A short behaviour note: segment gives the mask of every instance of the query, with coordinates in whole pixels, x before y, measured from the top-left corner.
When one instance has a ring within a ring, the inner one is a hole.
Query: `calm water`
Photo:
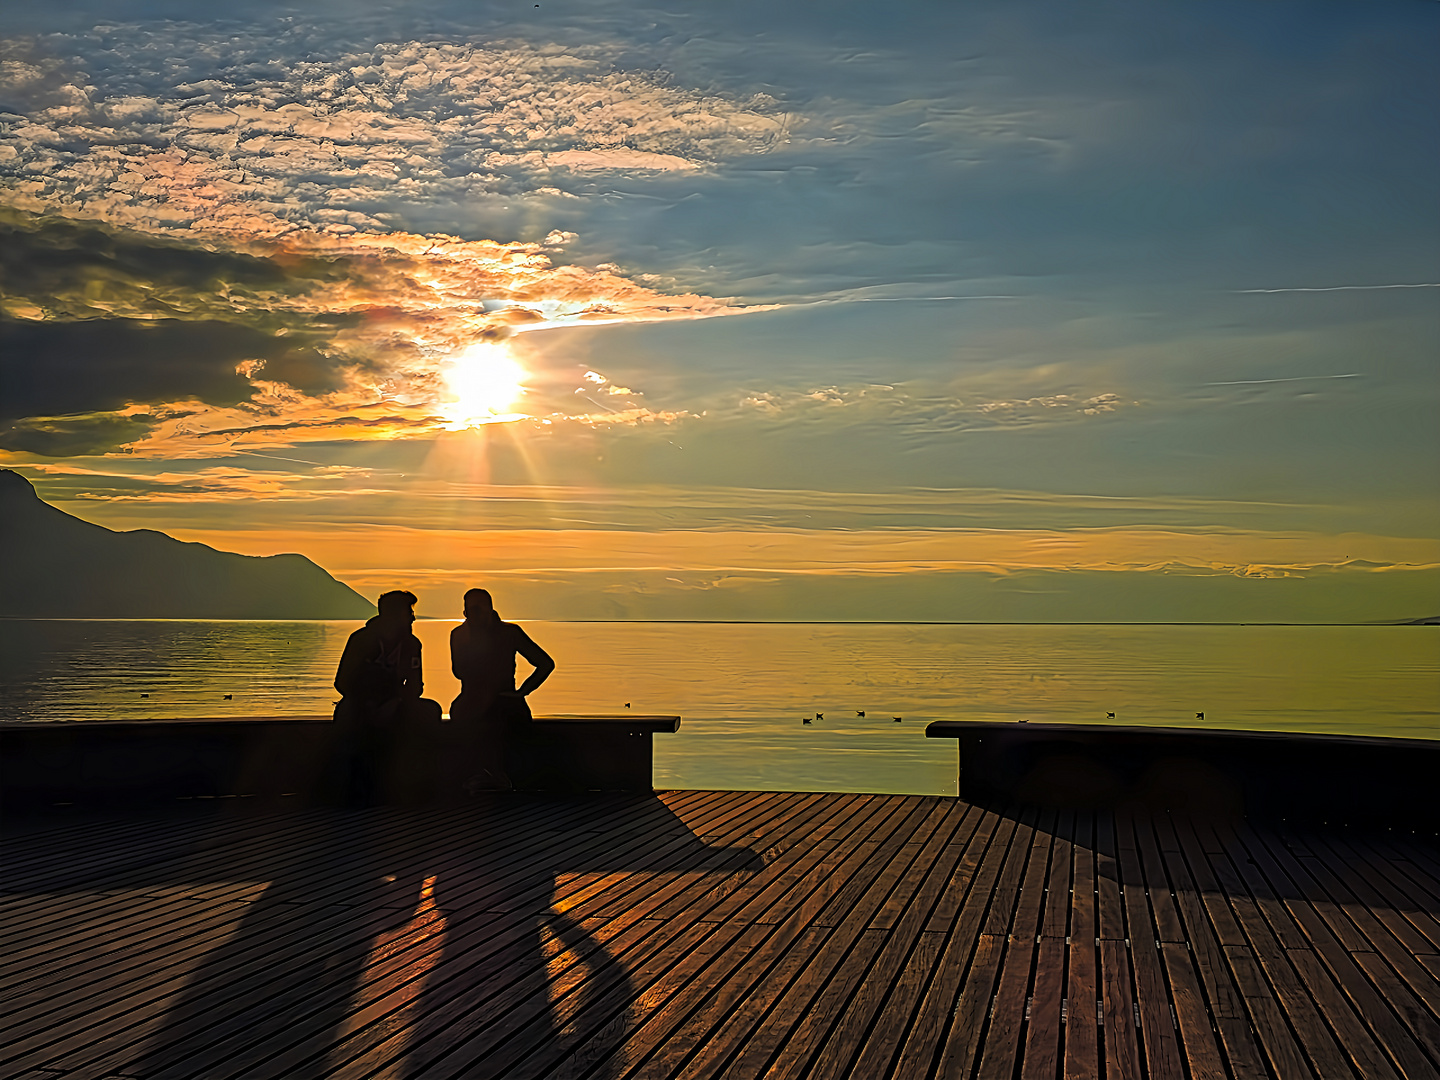
[[[924,724],[936,718],[1100,722],[1113,710],[1115,722],[1440,737],[1440,630],[1431,627],[750,625],[533,622],[525,626],[558,659],[558,671],[531,701],[536,712],[624,712],[681,714],[685,723],[679,735],[656,737],[656,784],[662,787],[954,793],[955,744],[923,739]],[[305,715],[328,712],[335,697],[330,681],[351,622],[93,621],[0,621],[0,718],[13,720]],[[447,705],[458,689],[447,668],[449,621],[416,623],[425,650],[428,694]],[[805,727],[799,721],[818,712],[825,718]]]

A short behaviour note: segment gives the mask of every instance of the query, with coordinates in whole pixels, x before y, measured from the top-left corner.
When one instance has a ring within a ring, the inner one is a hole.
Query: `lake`
[[[1014,625],[603,623],[525,622],[526,629],[557,659],[557,672],[531,700],[536,713],[624,713],[679,714],[685,719],[680,734],[655,736],[656,787],[951,794],[956,790],[955,743],[923,738],[924,724],[937,719],[1064,721],[1151,724],[1440,738],[1440,629],[1414,626]],[[86,720],[221,716],[280,716],[328,713],[336,696],[330,684],[346,637],[360,623],[143,620],[0,620],[0,689],[4,720]],[[448,620],[416,623],[426,661],[427,694],[446,705],[459,689],[448,669]]]

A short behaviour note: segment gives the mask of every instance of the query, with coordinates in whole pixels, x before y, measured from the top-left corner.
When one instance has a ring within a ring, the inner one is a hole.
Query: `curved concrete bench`
[[[335,784],[335,761],[345,751],[331,715],[287,717],[171,719],[0,723],[0,799],[9,808],[60,803],[103,803],[242,796],[327,798]],[[523,790],[608,791],[650,791],[653,787],[652,734],[679,730],[679,716],[538,716],[513,748],[515,786]],[[393,747],[408,774],[399,797],[408,800],[430,798],[432,781],[442,775],[441,758],[452,750],[444,723],[429,730],[406,731]]]
[[[959,754],[959,795],[972,802],[1012,802],[1071,808],[1115,807],[1130,804],[1149,808],[1236,816],[1380,823],[1400,828],[1434,831],[1440,824],[1440,741],[1431,740],[1239,730],[1050,723],[938,721],[927,726],[926,737],[957,739]]]

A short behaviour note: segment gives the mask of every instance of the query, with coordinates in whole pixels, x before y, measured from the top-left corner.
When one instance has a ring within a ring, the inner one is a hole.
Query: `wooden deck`
[[[12,824],[6,846],[0,941],[0,1075],[28,1080],[93,1078],[646,1077],[1244,1078],[1437,1077],[1440,1054],[1440,849],[1412,836],[1220,826],[1165,816],[992,810],[941,797],[671,791],[657,796],[566,798],[506,794],[443,809],[254,811],[244,799],[188,804],[184,812]]]

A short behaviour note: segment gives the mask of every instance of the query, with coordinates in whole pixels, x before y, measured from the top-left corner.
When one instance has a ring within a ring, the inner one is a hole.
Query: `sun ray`
[[[439,409],[447,430],[457,431],[490,424],[509,422],[527,418],[527,414],[515,411],[516,404],[526,391],[523,382],[528,374],[504,343],[476,342],[453,358],[443,372],[447,394]]]

